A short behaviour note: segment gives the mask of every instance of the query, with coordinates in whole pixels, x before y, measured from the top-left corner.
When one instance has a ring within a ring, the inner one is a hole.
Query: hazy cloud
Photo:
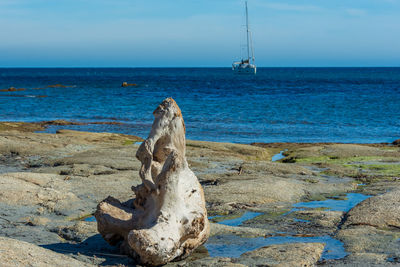
[[[318,6],[312,5],[308,5],[292,4],[280,2],[264,2],[259,1],[254,3],[258,6],[261,6],[270,9],[284,11],[297,11],[302,12],[319,11],[323,9],[323,8]]]
[[[348,15],[355,16],[363,16],[367,14],[367,11],[363,9],[355,8],[347,8],[349,9],[345,9],[345,11]]]

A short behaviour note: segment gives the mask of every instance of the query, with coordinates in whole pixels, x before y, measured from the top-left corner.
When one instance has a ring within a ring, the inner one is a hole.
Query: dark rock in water
[[[19,91],[23,91],[27,90],[24,88],[20,88],[10,87],[6,89],[1,89],[0,91],[3,92],[10,92]]]
[[[78,125],[86,125],[93,124],[102,125],[100,124],[109,125],[123,125],[124,123],[116,121],[100,121],[80,122],[74,121],[58,120],[54,120],[52,121],[43,121],[37,122],[37,124],[45,128],[49,127],[50,126],[59,126]]]
[[[398,139],[392,142],[394,143],[391,144],[398,146],[400,146],[400,139]]]
[[[48,85],[47,88],[65,88],[70,87],[72,86],[68,86],[60,84],[56,84],[52,85]]]
[[[43,98],[48,96],[46,95],[22,95],[6,94],[8,95],[3,95],[1,96],[14,97],[19,97],[34,98]]]
[[[133,83],[131,83],[123,82],[121,86],[122,87],[137,86],[137,84]]]
[[[17,122],[0,122],[0,132],[3,131],[12,131],[29,132],[40,131],[44,130],[44,127],[35,123]]]
[[[39,124],[45,127],[49,126],[50,125],[62,126],[71,125],[87,125],[87,123],[76,122],[68,121],[60,119],[56,120],[48,121],[45,121],[39,122]]]
[[[97,122],[83,122],[69,121],[61,119],[57,119],[59,120],[46,121],[42,121],[37,123],[38,124],[46,128],[46,127],[51,126],[60,126],[79,125],[87,125],[91,124],[102,125],[123,125],[124,123],[112,121],[107,121],[101,122],[103,121]]]

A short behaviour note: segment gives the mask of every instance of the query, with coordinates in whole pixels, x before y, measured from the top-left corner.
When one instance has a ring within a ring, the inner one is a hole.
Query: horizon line
[[[49,69],[54,68],[72,69],[72,68],[76,69],[95,68],[100,69],[104,68],[127,69],[149,69],[153,68],[164,69],[204,69],[208,68],[221,69],[226,69],[226,68],[230,69],[233,67],[222,66],[224,67],[206,66],[184,66],[186,67],[178,66],[139,66],[131,67],[123,66],[125,67],[107,66],[81,66],[77,67],[73,66],[45,66],[41,67],[35,66],[18,66],[16,67],[0,66],[0,69],[24,69],[22,68],[31,69]],[[257,68],[400,68],[400,64],[399,66],[257,66]]]

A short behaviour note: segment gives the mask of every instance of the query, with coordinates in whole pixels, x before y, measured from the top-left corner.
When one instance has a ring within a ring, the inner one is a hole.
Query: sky
[[[0,67],[229,67],[234,60],[239,60],[243,53],[245,23],[244,8],[244,1],[239,0],[62,0],[0,0]],[[250,20],[257,67],[346,67],[391,66],[400,67],[400,0],[248,0]]]

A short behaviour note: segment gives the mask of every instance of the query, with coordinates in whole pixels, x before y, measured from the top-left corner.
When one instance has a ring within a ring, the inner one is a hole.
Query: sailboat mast
[[[249,40],[249,27],[248,16],[248,12],[247,1],[245,2],[246,12],[246,21],[247,37],[247,49],[248,59],[250,63],[250,55]]]
[[[251,52],[252,64],[256,63],[255,62],[254,49],[253,43],[252,32],[250,32],[250,38]]]

